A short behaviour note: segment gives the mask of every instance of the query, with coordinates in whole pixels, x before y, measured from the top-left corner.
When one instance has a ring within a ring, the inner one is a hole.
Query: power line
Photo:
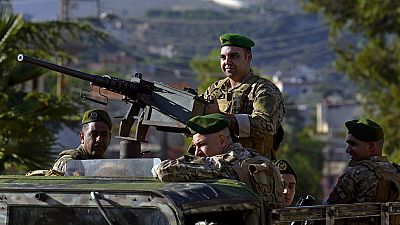
[[[280,55],[287,55],[287,54],[296,52],[300,51],[309,50],[312,48],[319,48],[326,45],[328,42],[325,40],[321,41],[316,43],[303,45],[292,48],[281,50],[273,52],[269,52],[263,53],[254,54],[254,57],[259,58],[261,57],[262,58],[274,57]]]
[[[31,5],[41,3],[47,3],[52,2],[53,4],[54,0],[37,0],[33,1],[19,0],[13,0],[12,3],[12,4],[17,6],[24,5]]]
[[[131,17],[133,20],[146,23],[155,24],[161,24],[184,25],[223,25],[243,23],[256,22],[264,22],[270,20],[268,21],[278,20],[286,18],[293,16],[293,15],[288,14],[285,14],[281,15],[257,15],[242,17],[237,17],[237,16],[230,18],[216,19],[206,20],[202,20],[174,19],[169,19],[165,18],[155,19],[150,19],[146,18],[146,19],[135,17]]]
[[[298,45],[295,47],[291,47],[295,44],[288,44],[287,46],[281,47],[277,47],[270,45],[259,45],[259,46],[255,51],[255,55],[260,56],[273,56],[279,54],[296,51],[301,50],[303,50],[302,47],[303,46],[307,47],[315,45],[316,43],[312,43],[314,44],[304,44],[300,46]],[[139,48],[139,49],[143,49],[143,46],[149,46],[147,45],[152,43],[150,43],[142,39],[138,39],[129,42],[134,43],[133,46],[135,46]],[[177,54],[179,55],[179,59],[191,59],[196,54],[189,54],[191,55],[184,54],[180,53],[182,54]],[[219,45],[216,41],[211,48],[212,49],[216,49],[220,46]],[[305,33],[300,33],[299,31],[298,35],[291,35],[296,38],[296,37],[305,36]],[[199,47],[197,42],[195,45],[193,41],[188,41],[191,43],[190,46]],[[319,30],[320,29],[317,29],[307,34],[323,31],[325,31],[323,29]],[[261,54],[256,52],[262,52],[264,51],[268,51],[268,53],[263,53]],[[326,39],[322,39],[322,41],[326,42],[327,45],[328,43]],[[154,38],[149,37],[148,39],[155,41],[154,40]],[[286,35],[281,37],[289,37],[289,35]],[[296,39],[290,41],[294,42]],[[321,43],[321,41],[317,42],[317,43]],[[173,47],[176,44],[172,44]],[[174,56],[176,60],[176,58],[178,56]],[[178,47],[180,46],[178,43]],[[147,50],[144,51],[148,52]],[[270,51],[273,50],[272,52]]]
[[[285,55],[294,56],[300,59],[304,59],[304,55],[299,55],[293,54],[300,51],[307,51],[308,56],[313,52],[317,51],[320,55],[321,49],[327,49],[324,51],[329,51],[329,49],[323,47],[328,46],[329,42],[323,39],[317,42],[310,44],[297,45],[296,47],[283,48],[279,49],[274,49],[274,51],[270,51],[263,53],[253,53],[256,60],[264,59],[269,58],[276,57],[281,55]],[[143,55],[149,55],[148,51],[143,49],[144,44],[140,43],[133,45],[139,49],[139,52],[136,50],[132,52],[132,47],[127,47],[125,44],[122,49],[127,52],[128,52],[136,57],[141,59],[145,61],[149,59]],[[193,59],[195,54],[190,55],[184,54],[179,54],[172,57],[176,60],[184,62]],[[174,67],[168,66],[157,65],[156,68],[160,68],[164,70],[174,72],[177,68],[176,64]],[[177,69],[189,74],[195,74],[189,67],[182,67]],[[290,60],[294,60],[292,56]],[[144,52],[144,54],[139,53],[141,52]]]
[[[145,57],[135,51],[132,51],[132,49],[125,46],[119,46],[121,50],[123,50],[137,58],[142,59],[143,62],[146,62],[148,58]],[[151,66],[155,66],[154,67],[162,70],[172,72],[170,73],[175,73],[177,69],[177,68],[167,66],[151,64]],[[188,68],[180,68],[178,70],[187,74],[191,77],[193,77],[190,75],[197,75],[191,70],[186,69]],[[188,76],[184,74],[180,74],[185,77],[186,76]]]
[[[147,33],[144,35],[147,39],[137,38],[132,38],[131,41],[134,42],[138,42],[146,44],[149,43],[160,43],[171,44],[175,46],[193,46],[196,42],[195,46],[208,47],[218,48],[219,44],[217,38],[213,41],[204,41],[192,38],[191,39],[173,36],[167,36],[162,33]],[[308,36],[327,33],[328,29],[322,26],[318,26],[318,27],[296,31],[280,35],[272,36],[264,38],[253,38],[256,44],[256,49],[260,46],[267,45],[274,43],[283,41],[300,39]]]

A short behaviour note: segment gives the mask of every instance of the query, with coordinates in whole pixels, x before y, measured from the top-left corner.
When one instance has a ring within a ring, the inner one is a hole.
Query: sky
[[[24,16],[28,18],[31,17],[32,21],[55,20],[58,18],[59,12],[59,0],[13,0],[12,4],[13,6],[13,10],[14,12],[24,14]]]
[[[100,3],[103,10],[113,11],[117,11],[121,14],[125,14],[137,17],[143,16],[146,10],[152,8],[157,8],[164,9],[178,6],[183,7],[201,7],[210,7],[214,6],[214,9],[217,9],[215,4],[216,4],[223,8],[240,8],[246,5],[242,0],[163,0],[118,0],[110,1],[102,0]],[[46,20],[54,20],[58,19],[60,12],[60,0],[13,0],[12,3],[14,12],[24,14],[25,18],[35,22]],[[71,2],[71,10],[72,16],[80,15],[89,16],[95,16],[97,12],[96,9],[96,1],[82,1],[76,0]]]

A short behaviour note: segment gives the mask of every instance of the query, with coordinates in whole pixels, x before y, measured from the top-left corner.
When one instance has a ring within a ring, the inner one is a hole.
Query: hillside
[[[335,55],[329,47],[327,29],[317,16],[304,14],[298,0],[233,0],[243,2],[245,7],[238,9],[217,4],[221,0],[149,0],[143,1],[133,0],[101,1],[99,6],[96,1],[80,1],[70,0],[70,17],[88,20],[111,34],[112,39],[101,48],[91,46],[85,49],[81,46],[73,53],[80,59],[81,63],[94,62],[102,63],[100,59],[122,54],[132,58],[135,64],[111,67],[107,66],[106,71],[124,75],[132,74],[136,71],[142,72],[152,79],[164,82],[185,82],[196,88],[198,82],[188,63],[194,56],[206,56],[214,49],[219,49],[218,39],[219,35],[226,32],[234,32],[244,34],[255,40],[254,56],[253,64],[258,70],[270,75],[279,74],[283,80],[313,82],[317,79],[324,84],[323,88],[328,88],[327,93],[339,93],[348,83],[344,76],[336,73],[332,65]],[[49,5],[47,0],[36,1],[28,0],[24,1],[14,0],[15,5],[24,6],[33,12],[42,10],[43,5],[47,5],[46,12],[59,11],[60,1],[53,1]],[[98,6],[100,12],[107,12],[110,17],[105,19],[99,19],[96,15]],[[333,80],[337,85],[329,85]],[[340,93],[348,96],[352,93]],[[33,20],[35,15],[31,14]],[[323,92],[321,96],[327,95]]]

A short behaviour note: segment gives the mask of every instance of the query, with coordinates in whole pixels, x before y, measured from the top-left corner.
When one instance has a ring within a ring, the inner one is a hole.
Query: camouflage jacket
[[[379,179],[375,172],[368,167],[365,163],[371,163],[379,167],[386,173],[392,174],[399,173],[398,169],[391,163],[387,161],[387,157],[383,156],[374,156],[369,159],[358,162],[350,161],[349,165],[349,169],[340,177],[337,183],[330,194],[329,198],[327,199],[327,203],[332,204],[360,203],[365,202],[376,202],[377,192],[378,185]]]
[[[235,179],[243,182],[261,196],[268,207],[277,208],[283,206],[283,190],[279,171],[271,161],[265,157],[250,149],[243,148],[240,143],[234,143],[227,148],[224,154],[208,157],[183,156],[175,160],[168,160],[162,161],[160,165],[156,168],[155,174],[157,178],[164,182],[179,181],[190,181],[206,179],[224,178]]]
[[[251,71],[247,78],[237,87],[231,88],[229,78],[219,80],[209,87],[203,95],[204,99],[217,99],[220,111],[229,114],[234,114],[238,124],[238,130],[239,141],[244,147],[253,149],[271,159],[277,158],[272,149],[273,143],[273,139],[272,135],[276,134],[278,128],[284,117],[285,111],[282,94],[275,84],[268,80],[260,77],[256,75]]]
[[[65,172],[66,170],[66,163],[71,160],[80,160],[95,159],[98,157],[94,158],[94,157],[87,154],[83,148],[83,147],[81,144],[78,148],[74,149],[67,150],[63,151],[60,153],[58,158],[54,164],[52,168],[52,170],[54,170],[60,172]]]

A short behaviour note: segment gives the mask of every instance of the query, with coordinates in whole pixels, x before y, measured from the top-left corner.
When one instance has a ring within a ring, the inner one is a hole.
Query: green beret
[[[275,164],[278,168],[281,174],[290,174],[294,175],[296,182],[297,180],[297,176],[294,170],[293,169],[286,160],[279,160],[275,162]]]
[[[235,46],[249,49],[255,45],[254,41],[242,35],[232,33],[228,33],[220,36],[221,47],[226,46]]]
[[[361,141],[368,142],[374,142],[384,140],[384,133],[382,127],[378,124],[368,119],[361,119],[359,120],[353,120],[345,122],[345,126],[347,127],[349,135],[350,134],[351,134],[356,138]]]
[[[112,123],[110,118],[107,112],[103,110],[97,109],[92,109],[94,110],[89,110],[85,112],[84,112],[82,120],[82,125],[92,122],[98,121],[102,121],[106,123],[111,131],[112,125]]]
[[[215,133],[224,129],[228,127],[229,123],[229,120],[225,118],[225,116],[221,114],[215,113],[214,114],[210,114],[201,116],[196,116],[187,121],[187,127],[191,129],[192,133],[207,134]]]

